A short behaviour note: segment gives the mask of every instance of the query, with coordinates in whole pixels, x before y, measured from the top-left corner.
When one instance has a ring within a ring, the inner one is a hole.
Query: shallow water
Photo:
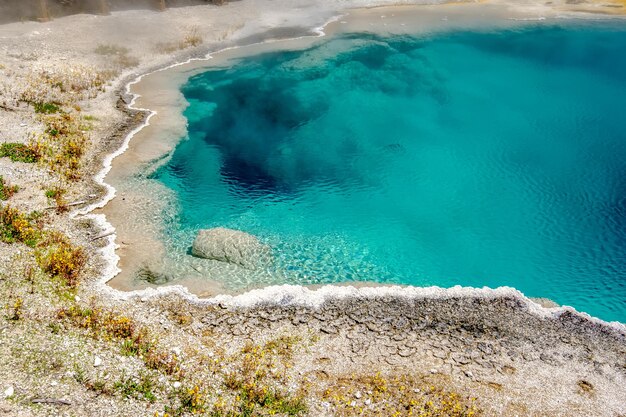
[[[429,286],[514,286],[529,296],[547,297],[604,319],[626,322],[626,132],[624,128],[626,92],[626,26],[622,23],[598,23],[478,32],[455,32],[426,36],[384,38],[362,34],[333,37],[305,51],[272,53],[243,59],[231,68],[211,70],[191,78],[182,90],[190,105],[184,113],[189,122],[189,138],[181,142],[170,161],[152,176],[177,194],[178,214],[166,224],[170,252],[185,257],[197,229],[221,226],[247,231],[273,246],[276,263],[269,269],[250,274],[208,275],[233,289],[276,283],[312,284],[351,281],[371,281]]]

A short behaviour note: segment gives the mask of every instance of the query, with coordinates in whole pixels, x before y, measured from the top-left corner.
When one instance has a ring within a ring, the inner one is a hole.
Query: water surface
[[[429,286],[514,286],[529,296],[547,297],[604,319],[626,321],[626,27],[621,23],[548,25],[484,32],[451,32],[428,36],[377,37],[366,33],[333,37],[305,51],[271,53],[244,59],[231,68],[213,69],[191,78],[182,90],[190,105],[185,113],[189,123],[189,137],[181,142],[170,161],[153,176],[176,193],[179,215],[167,224],[169,251],[185,255],[198,229],[221,226],[242,230],[255,235],[274,248],[275,265],[254,275],[211,276],[233,289],[276,283],[308,284],[353,281],[371,281]]]

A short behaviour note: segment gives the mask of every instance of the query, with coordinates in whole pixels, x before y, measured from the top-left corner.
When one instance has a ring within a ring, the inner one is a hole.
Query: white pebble
[[[365,405],[368,405],[368,407],[371,403],[371,399],[367,398],[369,399],[367,399],[364,401]]]
[[[175,381],[173,384],[173,387],[176,388],[176,389],[181,387],[181,383],[179,381]]]
[[[94,360],[94,367],[97,367],[101,365],[102,363],[102,359],[97,356],[96,356]]]
[[[437,372],[437,370],[435,369],[431,369],[430,372],[432,374],[436,374]]]
[[[171,349],[173,350],[172,351],[175,355],[180,356],[181,354],[181,348],[179,347],[175,347]]]
[[[4,391],[4,395],[6,399],[7,398],[10,397],[14,395],[14,388],[11,386],[10,386]]]
[[[358,399],[359,399],[363,396],[362,395],[360,391],[356,391],[358,392],[355,392],[354,397]]]

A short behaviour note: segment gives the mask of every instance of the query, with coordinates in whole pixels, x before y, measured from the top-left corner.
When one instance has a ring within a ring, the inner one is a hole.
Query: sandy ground
[[[392,415],[390,408],[377,409],[377,399],[357,376],[372,376],[379,371],[390,381],[397,375],[416,375],[423,383],[443,386],[466,397],[478,397],[477,403],[484,415],[617,416],[626,414],[626,331],[623,325],[600,323],[566,309],[543,309],[514,291],[325,287],[314,291],[303,288],[275,288],[200,302],[175,286],[169,293],[122,294],[103,284],[101,277],[114,272],[100,253],[114,238],[93,239],[104,233],[85,217],[53,213],[43,192],[61,181],[44,166],[13,162],[0,157],[0,174],[21,189],[9,202],[24,211],[43,210],[50,228],[61,230],[91,254],[82,285],[68,296],[41,276],[36,287],[20,278],[32,252],[23,245],[0,243],[0,287],[4,308],[0,334],[0,415],[163,415],[165,401],[179,391],[176,382],[202,386],[212,404],[232,394],[220,384],[227,371],[210,364],[217,356],[226,363],[248,341],[261,342],[291,334],[306,342],[290,365],[281,387],[311,387],[307,394],[308,415]],[[43,71],[68,75],[76,79],[104,69],[112,74],[101,92],[74,98],[82,113],[90,116],[89,135],[92,142],[84,159],[86,176],[68,186],[67,199],[80,209],[99,202],[107,191],[90,178],[101,170],[103,157],[119,149],[130,129],[142,124],[147,114],[127,110],[122,87],[140,74],[229,46],[307,33],[348,8],[415,3],[386,1],[243,0],[220,7],[208,6],[174,9],[163,13],[134,11],[105,16],[72,16],[46,23],[19,23],[0,26],[0,141],[25,142],[44,129],[39,117],[16,98]],[[148,372],[138,358],[121,355],[115,341],[90,338],[58,321],[56,310],[68,305],[90,305],[122,312],[158,335],[160,344],[175,351],[187,373],[185,378],[156,373],[158,400],[153,403],[96,390],[96,381],[111,387],[116,378]],[[197,63],[148,76],[131,90],[143,95],[134,105],[158,111],[150,126],[135,137],[107,179],[113,183],[137,172],[171,150],[185,125],[180,113],[182,98],[175,87],[207,63]],[[418,9],[425,30],[441,26],[441,12],[449,17],[446,24],[458,24],[468,7],[480,8],[471,21],[478,25],[497,16],[533,19],[583,12],[618,14],[625,8],[622,1],[580,2],[494,1],[467,6],[445,5]],[[148,222],[133,215],[159,216],[159,206],[126,188],[105,208],[108,218],[116,228],[122,270],[142,263],[146,252],[159,259],[158,216]],[[352,11],[330,30],[389,30],[385,27],[372,28],[372,16],[384,14],[390,31],[397,31],[415,8],[398,7]],[[206,287],[206,282],[192,279],[185,283],[197,293],[216,294],[221,288]],[[23,318],[5,321],[17,296],[25,303]],[[177,45],[191,34],[203,38],[201,46],[179,49]],[[98,45],[129,48],[122,56],[96,52]],[[67,400],[70,404],[33,404],[35,398]],[[315,39],[288,42],[279,47],[299,47]],[[330,388],[338,392],[337,400],[322,393]],[[136,289],[121,279],[116,281],[119,288]],[[211,63],[226,62],[230,55],[222,54]],[[131,207],[153,207],[140,213]],[[104,362],[94,367],[94,355]]]

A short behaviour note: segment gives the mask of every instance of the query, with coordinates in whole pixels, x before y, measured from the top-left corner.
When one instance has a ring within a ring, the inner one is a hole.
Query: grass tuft
[[[21,242],[33,248],[38,243],[42,236],[41,227],[36,221],[38,216],[36,213],[27,215],[14,208],[9,205],[0,208],[0,241],[7,243]]]
[[[11,186],[7,184],[2,176],[0,174],[0,200],[4,200],[5,201],[12,197],[19,189],[19,187],[15,186]]]
[[[37,260],[42,269],[47,273],[54,277],[62,278],[69,287],[74,287],[78,286],[80,273],[86,262],[87,258],[84,249],[73,245],[66,237],[59,233],[52,232],[47,235],[45,240],[40,243],[36,255]]]
[[[50,114],[57,113],[61,111],[60,107],[57,104],[49,102],[32,102],[33,106],[36,113],[45,114]]]
[[[1,144],[0,145],[0,157],[9,157],[12,161],[17,162],[33,163],[37,162],[41,158],[37,151],[28,145],[20,143],[12,143],[6,142]]]

